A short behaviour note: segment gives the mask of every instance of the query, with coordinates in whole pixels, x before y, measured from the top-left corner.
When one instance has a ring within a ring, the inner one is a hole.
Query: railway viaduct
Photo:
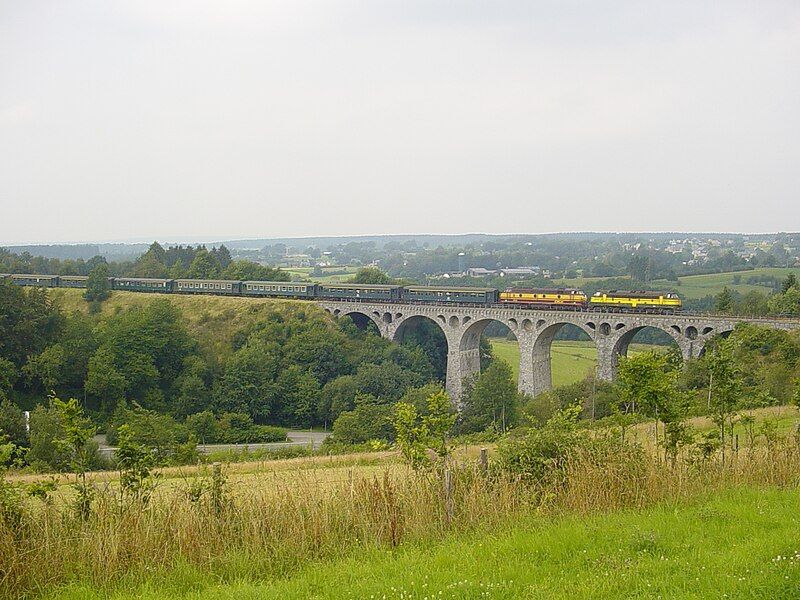
[[[363,323],[373,321],[382,337],[401,342],[406,333],[426,320],[435,323],[444,333],[448,346],[446,388],[453,399],[460,399],[464,378],[476,376],[480,369],[479,341],[484,330],[493,320],[505,324],[516,337],[520,348],[519,390],[533,396],[551,388],[551,345],[556,333],[569,323],[583,330],[597,347],[597,377],[609,381],[614,379],[620,355],[625,355],[634,336],[645,327],[652,327],[663,331],[674,339],[685,361],[700,356],[707,342],[714,336],[729,334],[739,322],[749,322],[784,330],[800,328],[800,320],[780,319],[751,319],[738,317],[704,316],[687,314],[665,315],[532,310],[500,307],[483,307],[380,303],[322,300],[317,303],[335,317],[348,316]]]

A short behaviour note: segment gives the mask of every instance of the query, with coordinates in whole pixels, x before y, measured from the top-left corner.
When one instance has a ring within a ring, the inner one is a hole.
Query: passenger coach
[[[88,276],[60,276],[60,283],[59,287],[72,288],[86,288],[88,283]]]
[[[487,304],[492,304],[498,302],[498,290],[493,288],[451,287],[446,288],[433,286],[405,286],[401,294],[404,300],[417,302]]]
[[[175,279],[173,285],[173,291],[178,293],[197,294],[232,295],[239,295],[241,291],[241,281],[221,280],[183,279]]]
[[[281,282],[269,281],[243,281],[241,287],[241,294],[245,296],[268,297],[305,298],[314,298],[317,294],[318,285],[310,283]]]
[[[354,300],[359,301],[365,300],[384,301],[391,301],[400,300],[403,286],[393,285],[369,284],[337,284],[323,284],[319,286],[318,297],[334,299]]]
[[[59,287],[59,276],[28,274],[13,274],[9,276],[13,284],[24,286],[53,287]]]
[[[115,278],[113,284],[113,289],[118,290],[144,292],[158,292],[165,293],[173,291],[173,286],[174,280],[168,279],[142,278]]]

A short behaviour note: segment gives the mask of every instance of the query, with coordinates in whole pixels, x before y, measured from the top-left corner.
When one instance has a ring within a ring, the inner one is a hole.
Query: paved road
[[[198,452],[206,454],[217,451],[236,450],[252,451],[265,449],[270,450],[293,447],[307,447],[311,445],[315,450],[319,448],[326,438],[330,436],[331,432],[313,431],[299,431],[293,430],[288,432],[286,442],[238,444],[198,444]],[[106,445],[105,435],[98,435],[94,438],[98,443],[101,454],[109,457],[113,456],[116,448]]]

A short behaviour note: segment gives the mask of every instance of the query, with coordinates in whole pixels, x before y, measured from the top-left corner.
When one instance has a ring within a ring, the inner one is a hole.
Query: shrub
[[[499,442],[498,446],[501,468],[507,471],[537,480],[548,479],[563,472],[566,467],[568,458],[578,449],[585,436],[578,430],[577,423],[581,408],[576,405],[555,413],[553,417],[541,428],[532,428],[510,435]]]
[[[389,405],[383,405],[368,401],[363,401],[353,410],[342,413],[335,422],[333,428],[333,437],[335,442],[346,444],[358,444],[377,439],[388,441],[394,441],[394,429],[391,422],[393,407]]]

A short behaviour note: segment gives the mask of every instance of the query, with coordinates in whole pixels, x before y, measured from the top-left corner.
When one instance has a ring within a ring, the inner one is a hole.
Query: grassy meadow
[[[327,267],[320,268],[322,275],[318,276],[311,275],[314,269],[310,267],[300,267],[283,269],[287,272],[294,278],[296,277],[319,283],[342,283],[352,278],[356,273],[359,268],[348,266]],[[326,271],[330,273],[337,273],[335,274],[326,274]]]
[[[558,387],[578,382],[595,371],[597,363],[597,354],[595,344],[590,341],[553,341],[551,348],[551,369],[553,386]],[[494,355],[508,363],[512,369],[516,381],[518,377],[519,367],[519,347],[516,341],[499,338],[490,338]],[[663,347],[638,344],[632,344],[629,350],[630,354],[654,348],[663,350]]]
[[[694,299],[717,294],[726,286],[731,289],[743,294],[752,291],[758,291],[762,293],[769,292],[769,287],[745,283],[748,278],[756,276],[773,276],[779,279],[785,278],[788,274],[793,272],[796,276],[800,276],[800,269],[794,268],[760,268],[754,270],[690,276],[679,278],[679,283],[676,289],[683,298]],[[734,277],[740,277],[740,283],[734,283]],[[671,282],[662,281],[667,287]],[[674,281],[670,284],[674,287]]]
[[[642,511],[621,510],[589,516],[570,516],[548,520],[534,515],[522,517],[495,532],[482,531],[447,537],[446,541],[430,548],[416,544],[393,549],[368,549],[357,556],[308,565],[289,577],[258,581],[244,579],[227,582],[185,564],[174,570],[156,571],[143,582],[132,577],[131,587],[106,595],[92,586],[74,585],[49,597],[79,600],[108,597],[113,600],[190,598],[199,600],[297,598],[384,598],[388,599],[469,598],[590,599],[601,598],[797,598],[800,593],[800,542],[795,534],[800,520],[800,497],[795,490],[771,490],[747,487],[682,503],[668,503]]]
[[[771,447],[761,441],[722,466],[716,462],[666,464],[645,443],[642,452],[622,453],[603,460],[579,454],[568,462],[562,483],[526,480],[491,468],[487,477],[476,468],[477,447],[457,448],[450,462],[454,483],[450,502],[444,495],[440,470],[416,475],[392,452],[223,465],[221,482],[215,487],[209,466],[161,469],[149,504],[121,496],[118,473],[89,474],[96,492],[90,519],[81,522],[69,508],[75,493],[63,475],[48,500],[26,497],[18,526],[0,529],[0,598],[94,599],[165,598],[225,599],[242,598],[597,598],[601,597],[738,598],[794,598],[800,591],[800,539],[796,534],[800,512],[800,454],[792,437]],[[769,419],[797,423],[796,408],[755,410],[757,423]],[[6,477],[12,484],[27,485],[50,477],[20,474]],[[653,427],[645,422],[634,428],[645,442]],[[498,464],[498,453],[490,447],[490,466]]]

